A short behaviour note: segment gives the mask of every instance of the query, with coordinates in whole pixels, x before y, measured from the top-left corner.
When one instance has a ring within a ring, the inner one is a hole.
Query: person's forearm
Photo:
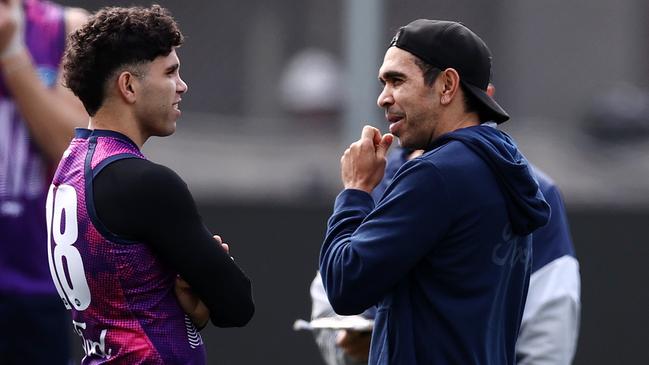
[[[144,240],[150,243],[163,262],[177,270],[179,275],[188,282],[192,292],[209,308],[209,317],[214,325],[220,327],[240,327],[246,325],[254,315],[254,305],[250,280],[225,250],[217,246],[210,232],[205,229],[197,219],[195,213],[187,212],[183,217],[176,217],[175,223],[171,222],[164,222],[150,239]],[[148,231],[152,231],[155,219],[147,222],[149,226]],[[178,211],[185,212],[180,205],[175,204]],[[143,214],[140,216],[151,216],[151,214]]]
[[[255,310],[252,294],[251,281],[238,268],[235,272],[230,274],[226,279],[222,280],[227,282],[209,288],[212,292],[206,290],[201,297],[205,299],[205,304],[209,307],[210,318],[213,324],[219,327],[241,327],[246,325],[251,319]],[[201,288],[196,288],[199,293]],[[215,291],[218,295],[214,295]]]
[[[154,245],[154,249],[169,266],[175,268],[183,279],[187,281],[192,291],[209,308],[209,316],[213,324],[218,327],[240,327],[246,325],[252,317],[255,309],[252,297],[252,287],[249,279],[223,248],[217,247],[210,233],[193,219],[186,222],[179,218],[175,224],[167,224],[168,228],[160,227],[157,232],[157,237],[147,241]],[[187,212],[186,217],[195,215]]]
[[[351,243],[351,236],[375,206],[369,193],[349,189],[344,191],[337,197],[334,208],[334,212],[328,221],[326,236],[320,254],[319,267],[329,301],[336,313],[346,315],[358,314],[375,303],[363,293],[358,292],[358,288],[366,288],[362,284],[349,285],[350,278],[355,281],[359,278],[346,275],[345,271],[356,270],[341,264],[348,261],[346,257],[355,256],[350,247]],[[344,277],[346,281],[339,280]]]
[[[73,95],[67,95],[58,88],[48,89],[40,79],[30,54],[25,49],[0,61],[3,79],[15,102],[21,115],[25,121],[31,135],[46,157],[54,162],[58,160],[63,152],[67,147],[73,135],[75,127],[83,125],[86,121],[87,116]]]
[[[210,232],[203,226],[195,212],[186,211],[182,209],[182,205],[177,204],[178,211],[185,212],[184,219],[180,217],[166,224],[169,228],[158,228],[156,237],[150,240],[163,261],[176,269],[182,278],[188,282],[192,290],[209,309],[209,317],[214,325],[220,327],[240,327],[246,325],[254,315],[254,305],[250,280],[230,256],[228,252],[215,242]]]
[[[212,322],[217,326],[224,327],[244,326],[255,313],[250,280],[202,222],[187,186],[177,175],[167,168],[142,159],[128,158],[110,163],[96,176],[93,182],[95,207],[99,218],[108,230],[123,237],[149,244],[157,257],[189,283],[190,288],[208,308]]]

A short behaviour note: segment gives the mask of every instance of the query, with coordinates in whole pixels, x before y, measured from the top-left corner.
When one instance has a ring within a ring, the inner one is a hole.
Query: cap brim
[[[475,86],[465,82],[461,81],[468,91],[480,101],[486,108],[490,112],[489,119],[494,121],[498,124],[502,123],[510,119],[510,117],[504,109],[492,98],[483,90]]]

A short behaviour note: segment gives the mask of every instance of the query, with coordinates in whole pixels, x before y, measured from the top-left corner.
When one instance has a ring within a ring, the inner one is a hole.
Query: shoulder
[[[155,163],[149,160],[138,158],[123,159],[121,162],[132,169],[132,176],[137,179],[147,183],[170,184],[180,184],[184,186],[185,184],[181,177],[172,169],[163,165]],[[118,165],[121,161],[117,161]]]
[[[449,189],[453,189],[449,185],[448,178],[444,172],[439,169],[434,159],[419,157],[405,162],[395,175],[393,180],[387,188],[386,194],[392,197],[398,197],[402,199],[406,196],[410,196],[413,200],[426,201],[429,199],[438,199],[441,197],[448,196]]]
[[[474,152],[463,143],[459,141],[453,140],[438,147],[426,152],[422,155],[408,162],[416,163],[419,162],[430,167],[428,169],[434,169],[440,175],[454,184],[464,181],[471,176],[475,179],[477,174],[489,173],[489,169],[485,162]]]
[[[429,178],[440,180],[454,179],[455,172],[462,170],[473,164],[477,157],[462,143],[458,141],[452,141],[423,153],[422,155],[407,161],[404,159],[395,179],[413,178],[418,180]]]
[[[444,144],[424,153],[423,155],[415,159],[421,159],[434,164],[440,169],[447,168],[465,164],[473,164],[481,161],[480,157],[462,142],[458,140],[451,140]]]
[[[536,178],[540,188],[543,192],[552,190],[557,189],[555,181],[548,175],[543,171],[533,164],[529,163],[530,168],[534,177]]]
[[[547,202],[551,205],[552,210],[563,209],[563,204],[561,194],[559,189],[553,179],[544,172],[534,165],[530,163],[530,167],[533,175],[536,179],[539,185],[539,189],[545,198]]]
[[[116,187],[115,191],[118,193],[128,191],[143,197],[156,197],[162,194],[168,194],[172,192],[182,192],[187,190],[187,186],[177,173],[165,166],[140,158],[127,158],[113,162],[108,165],[99,173],[95,179],[95,184],[108,183]]]

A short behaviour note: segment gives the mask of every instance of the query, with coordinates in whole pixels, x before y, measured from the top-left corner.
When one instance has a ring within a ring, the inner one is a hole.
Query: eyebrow
[[[390,80],[392,80],[398,78],[405,78],[406,76],[404,73],[396,71],[386,71],[378,77],[379,81]]]
[[[173,72],[179,68],[179,63],[176,63],[166,68],[165,72]]]

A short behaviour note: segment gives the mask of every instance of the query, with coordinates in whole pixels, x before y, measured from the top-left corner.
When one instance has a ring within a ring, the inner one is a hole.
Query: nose
[[[393,104],[394,104],[394,100],[391,92],[387,84],[383,89],[382,91],[379,95],[377,100],[377,104],[380,108],[384,108]]]
[[[177,87],[176,91],[180,94],[186,93],[188,90],[188,86],[180,76],[178,78]]]

